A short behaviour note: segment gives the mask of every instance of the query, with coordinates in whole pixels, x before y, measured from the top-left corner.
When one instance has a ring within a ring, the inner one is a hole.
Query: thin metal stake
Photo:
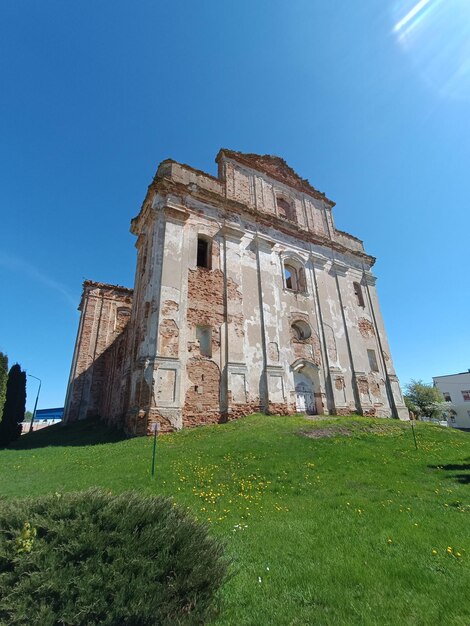
[[[155,475],[155,461],[156,451],[157,437],[157,433],[159,428],[159,424],[158,422],[153,425],[154,434],[153,447],[152,465],[152,469],[151,474],[153,479]]]
[[[414,419],[409,420],[411,421],[412,430],[414,439],[415,447],[416,451],[418,449],[416,436],[415,434],[414,423]]]

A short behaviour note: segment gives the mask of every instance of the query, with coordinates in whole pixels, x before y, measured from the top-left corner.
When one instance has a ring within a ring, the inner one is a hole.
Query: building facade
[[[63,407],[57,407],[59,408],[42,409],[38,409],[35,414],[32,429],[34,431],[62,422],[64,411]],[[31,425],[31,421],[23,422],[21,423],[22,427],[22,434],[30,433]]]
[[[438,388],[444,396],[444,400],[452,403],[452,408],[455,413],[449,418],[448,423],[457,428],[470,429],[470,370],[465,372],[449,375],[433,377],[434,386]]]
[[[81,316],[66,399],[65,422],[98,415],[136,435],[149,433],[157,421],[162,431],[232,419],[256,411],[281,414],[306,413],[408,417],[392,362],[371,269],[376,259],[365,253],[362,241],[335,228],[332,211],[334,203],[300,177],[280,158],[221,150],[217,156],[218,174],[217,178],[172,160],[162,161],[144,199],[139,215],[131,221],[131,232],[136,236],[137,260],[134,290],[86,280],[80,306]]]

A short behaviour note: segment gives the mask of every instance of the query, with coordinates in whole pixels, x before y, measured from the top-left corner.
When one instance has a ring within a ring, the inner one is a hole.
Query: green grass
[[[224,425],[207,427],[159,437],[155,480],[150,476],[152,439],[122,439],[94,421],[67,427],[54,427],[23,437],[15,449],[0,450],[0,494],[8,497],[77,490],[99,485],[117,493],[129,489],[169,495],[211,526],[214,533],[224,538],[233,563],[232,576],[222,591],[218,625],[389,624],[469,626],[470,622],[470,502],[470,434],[426,424],[416,425],[419,449],[415,451],[410,425],[390,420],[377,420],[355,417],[314,422],[305,418],[256,415]],[[348,437],[308,438],[304,432],[330,426],[351,430]]]

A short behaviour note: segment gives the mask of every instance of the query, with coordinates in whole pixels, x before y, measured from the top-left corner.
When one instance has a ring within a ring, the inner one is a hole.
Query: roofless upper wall
[[[210,196],[215,195],[219,204],[221,196],[225,199],[226,208],[236,212],[244,209],[288,222],[290,227],[317,236],[320,240],[334,242],[346,251],[365,255],[362,241],[351,235],[335,228],[332,210],[335,203],[324,194],[313,187],[307,180],[303,179],[282,159],[276,156],[248,154],[222,149],[215,158],[218,165],[218,178],[184,164],[169,159],[162,162],[157,171],[152,188],[156,191],[160,181],[171,181],[177,186],[176,190],[167,189],[168,192],[173,191],[184,193],[184,186],[192,197],[200,191],[202,201],[210,201]],[[373,257],[368,257],[368,264],[372,265],[374,261]]]

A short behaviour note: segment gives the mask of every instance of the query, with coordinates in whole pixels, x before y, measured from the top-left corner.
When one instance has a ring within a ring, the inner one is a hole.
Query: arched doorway
[[[296,411],[304,414],[313,415],[322,412],[322,407],[318,408],[318,400],[321,405],[320,393],[320,384],[318,371],[318,367],[312,363],[302,359],[300,359],[293,363],[291,367],[294,377],[294,383]]]

